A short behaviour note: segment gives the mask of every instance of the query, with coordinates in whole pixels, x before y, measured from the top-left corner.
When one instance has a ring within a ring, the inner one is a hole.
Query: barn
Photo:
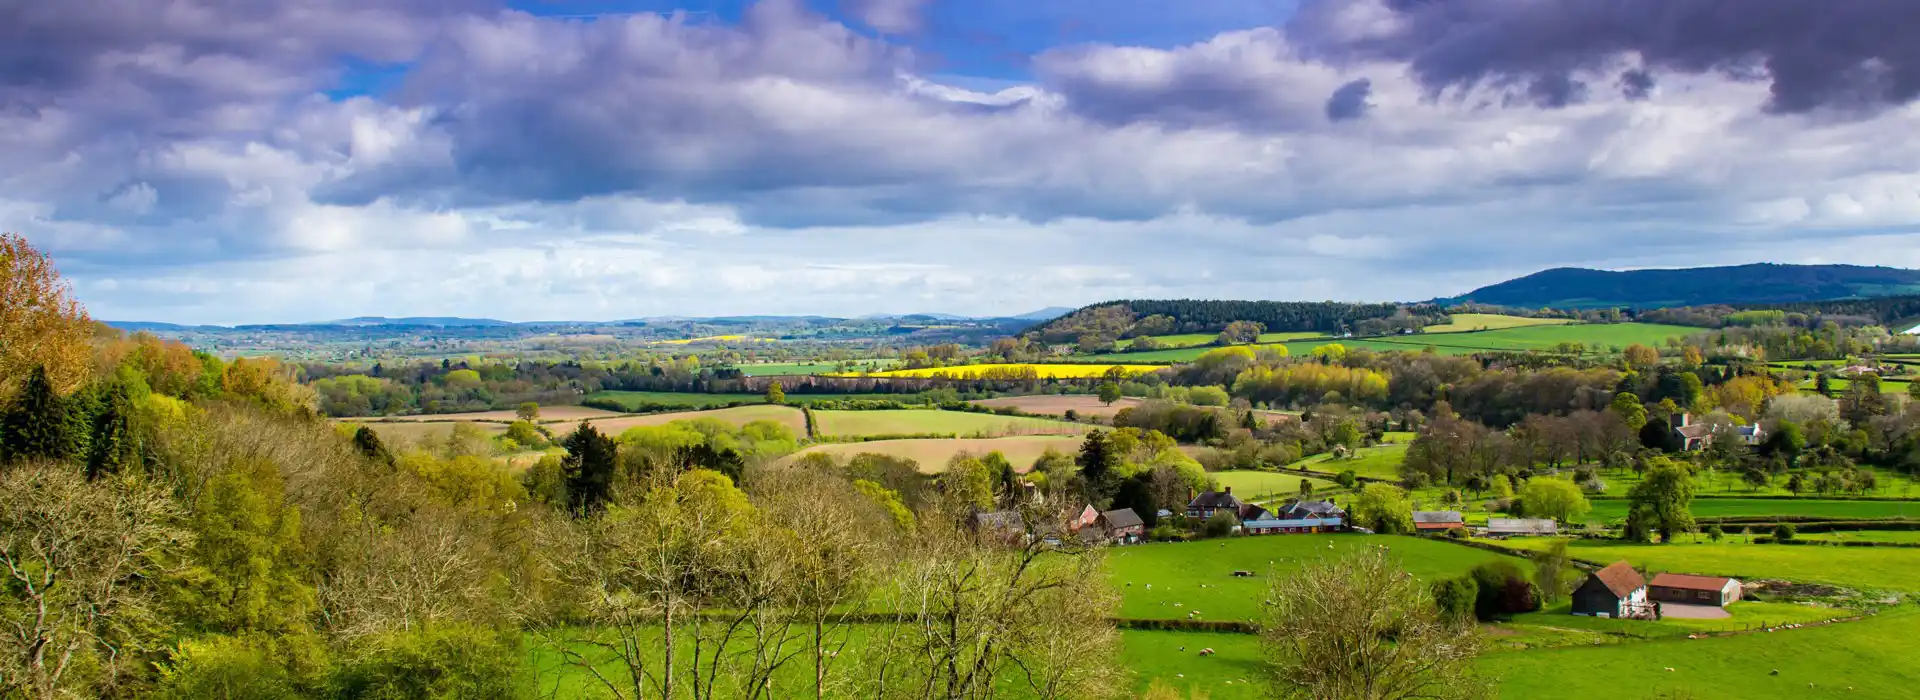
[[[1648,600],[1648,588],[1644,578],[1629,562],[1622,560],[1594,572],[1572,595],[1571,613],[1575,615],[1618,618],[1650,618],[1653,612]]]
[[[1665,603],[1723,606],[1740,600],[1742,592],[1741,582],[1733,578],[1667,573],[1660,573],[1655,576],[1648,586],[1648,594],[1651,599]]]

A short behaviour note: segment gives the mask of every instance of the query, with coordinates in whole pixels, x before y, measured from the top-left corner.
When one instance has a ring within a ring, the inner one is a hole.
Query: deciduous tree
[[[49,259],[19,235],[0,232],[0,403],[11,397],[36,367],[45,370],[45,379],[55,394],[63,396],[79,388],[90,376],[92,353],[90,342],[94,323],[72,295]]]
[[[1686,466],[1663,457],[1655,457],[1649,461],[1643,480],[1632,488],[1628,494],[1630,506],[1627,528],[1629,535],[1643,540],[1656,532],[1662,542],[1670,542],[1675,534],[1691,530],[1694,525],[1691,507],[1694,491],[1693,479]]]

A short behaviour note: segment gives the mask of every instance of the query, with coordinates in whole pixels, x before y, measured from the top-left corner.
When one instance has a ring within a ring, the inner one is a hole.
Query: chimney
[[[1231,486],[1225,486],[1223,493],[1226,495],[1231,495]]]

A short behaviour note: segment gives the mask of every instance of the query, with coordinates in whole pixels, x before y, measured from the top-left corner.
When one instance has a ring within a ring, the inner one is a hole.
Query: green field
[[[1405,454],[1410,443],[1400,442],[1359,449],[1352,458],[1336,459],[1330,454],[1321,454],[1292,463],[1287,467],[1335,475],[1352,469],[1357,476],[1397,481],[1400,477],[1399,469],[1405,458]]]
[[[1337,535],[1269,535],[1175,543],[1153,543],[1115,549],[1109,556],[1110,579],[1123,596],[1121,617],[1148,619],[1185,619],[1191,611],[1206,620],[1248,620],[1257,617],[1267,586],[1266,575],[1273,567],[1308,558],[1343,553],[1355,547],[1386,545],[1416,577],[1429,578],[1460,575],[1479,563],[1500,558],[1498,554],[1439,541],[1409,537],[1341,534]],[[1234,570],[1253,571],[1254,577],[1233,577]]]
[[[1862,531],[1849,531],[1814,533],[1805,533],[1797,535],[1797,539],[1838,542],[1868,542],[1920,544],[1920,531],[1912,530],[1864,530]]]
[[[1210,350],[1218,338],[1219,334],[1196,333],[1156,336],[1151,336],[1156,342],[1168,349],[1180,349],[1202,347]],[[1263,333],[1257,338],[1256,344],[1271,344],[1327,336],[1324,332],[1309,331],[1305,332],[1281,332]],[[1117,347],[1124,349],[1130,347],[1136,339],[1124,339],[1117,342]]]
[[[821,435],[836,436],[909,435],[954,435],[962,437],[992,437],[1016,435],[1079,434],[1089,429],[1087,425],[1039,418],[925,409],[850,411],[815,411],[816,428]]]
[[[1222,471],[1208,474],[1219,482],[1220,486],[1233,489],[1234,494],[1244,500],[1267,500],[1271,498],[1282,500],[1298,495],[1300,482],[1304,479],[1310,482],[1316,493],[1323,493],[1343,488],[1331,480],[1305,477],[1295,474],[1260,471]]]
[[[744,375],[753,377],[770,376],[828,374],[842,371],[842,364],[835,362],[788,362],[786,363],[766,363],[742,364],[734,366]],[[860,360],[855,362],[852,372],[869,371],[884,371],[897,364],[898,360],[887,358]]]
[[[1920,592],[1920,549],[1909,548],[1750,544],[1734,542],[1710,543],[1702,543],[1640,544],[1609,540],[1570,540],[1568,553],[1575,558],[1604,563],[1625,559],[1640,567],[1661,571],[1726,576],[1750,580],[1770,578],[1879,590]],[[1509,540],[1507,546],[1542,549],[1552,541],[1546,537]]]
[[[587,395],[584,400],[612,400],[631,411],[650,404],[702,408],[722,406],[735,402],[754,403],[764,402],[765,395],[738,393],[734,394],[712,393],[625,391],[604,390]],[[887,394],[867,393],[863,394],[787,394],[787,403],[797,405],[821,401],[866,400],[888,400],[911,404],[917,399],[914,394]]]
[[[1716,517],[1757,516],[1797,516],[1847,518],[1879,518],[1902,517],[1920,518],[1920,501],[1869,500],[1863,501],[1839,500],[1794,499],[1696,498],[1693,503],[1692,511],[1704,528],[1707,520]],[[1593,507],[1589,520],[1608,521],[1624,519],[1628,511],[1628,500],[1617,498],[1590,501]],[[1623,492],[1611,487],[1610,492]]]
[[[1711,495],[1716,497],[1745,498],[1756,496],[1773,496],[1792,497],[1797,496],[1786,488],[1789,480],[1785,475],[1774,475],[1767,486],[1755,489],[1742,482],[1740,473],[1724,469],[1710,470],[1695,472],[1695,492],[1697,496]],[[1907,476],[1889,469],[1862,465],[1860,468],[1874,472],[1878,488],[1865,495],[1875,498],[1896,499],[1920,498],[1920,484]],[[1641,480],[1641,476],[1624,470],[1609,470],[1600,474],[1600,479],[1608,485],[1607,495],[1622,497]],[[1818,493],[1804,492],[1798,495],[1814,499],[1822,498]],[[1572,472],[1562,472],[1562,477],[1571,478]]]
[[[1496,314],[1450,313],[1451,322],[1447,324],[1440,324],[1424,327],[1423,332],[1428,334],[1449,333],[1499,329],[1545,325],[1562,325],[1572,323],[1572,319],[1546,318],[1534,318]]]
[[[1496,653],[1481,657],[1483,672],[1501,679],[1500,697],[1517,699],[1590,697],[1727,699],[1882,698],[1912,697],[1920,675],[1920,615],[1910,606],[1863,621],[1803,629],[1695,640],[1680,639],[1640,643]]]
[[[1668,339],[1700,332],[1697,328],[1656,324],[1622,323],[1617,324],[1535,324],[1481,331],[1433,332],[1404,336],[1361,338],[1298,340],[1281,343],[1293,356],[1309,355],[1315,347],[1336,343],[1352,349],[1419,352],[1429,347],[1444,355],[1463,355],[1486,351],[1550,350],[1564,341],[1584,344],[1587,352],[1606,352],[1635,343],[1659,347]],[[1149,352],[1105,354],[1082,356],[1074,361],[1161,363],[1191,362],[1212,347],[1189,347]]]

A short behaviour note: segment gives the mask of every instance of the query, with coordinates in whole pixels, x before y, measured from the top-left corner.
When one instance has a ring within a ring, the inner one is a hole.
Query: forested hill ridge
[[[1846,265],[1794,265],[1763,263],[1735,266],[1615,271],[1579,268],[1555,268],[1481,288],[1455,298],[1434,300],[1441,304],[1474,303],[1517,308],[1577,309],[1627,307],[1641,309],[1708,305],[1777,304],[1920,294],[1920,270]]]
[[[1031,329],[1028,333],[1046,342],[1062,342],[1093,336],[1111,339],[1184,333],[1217,333],[1237,322],[1259,324],[1262,331],[1381,334],[1403,328],[1419,328],[1445,315],[1440,307],[1430,304],[1200,300],[1121,300],[1090,305]]]

